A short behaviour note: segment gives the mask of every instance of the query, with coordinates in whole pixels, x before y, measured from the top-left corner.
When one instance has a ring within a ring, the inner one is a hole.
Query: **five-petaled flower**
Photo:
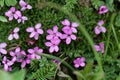
[[[76,36],[72,33],[72,31],[70,27],[66,27],[62,29],[65,34],[62,35],[62,39],[66,39],[66,44],[70,44],[71,42],[71,40],[76,40]]]
[[[43,53],[43,49],[38,48],[40,47],[36,47],[33,49],[28,49],[28,53],[30,53],[29,57],[32,59],[41,59],[41,56],[39,54]]]
[[[15,18],[17,14],[15,14],[16,10],[16,8],[15,7],[11,7],[6,13],[5,11],[5,16],[9,17],[9,21],[11,21]]]
[[[95,48],[97,52],[105,53],[104,52],[104,43],[102,42],[97,45],[94,45]]]
[[[40,29],[41,27],[41,23],[39,23],[34,26],[36,27],[28,27],[26,30],[26,31],[31,33],[29,37],[32,38],[34,37],[35,40],[38,40],[39,34],[43,34],[44,33],[42,29]]]
[[[19,39],[19,37],[18,33],[20,29],[18,28],[20,27],[16,27],[15,29],[11,31],[11,33],[8,38],[8,40],[12,40],[13,38],[18,39]]]
[[[97,35],[101,33],[101,32],[105,33],[106,32],[106,28],[103,26],[101,26],[105,23],[104,22],[103,20],[100,20],[97,25],[94,29],[95,34],[97,34]]]
[[[55,37],[61,38],[62,37],[62,33],[58,32],[58,26],[54,26],[52,31],[52,29],[48,29],[47,32],[49,35],[46,36],[46,39],[49,40],[53,39]]]
[[[85,58],[83,57],[79,57],[77,58],[73,61],[74,65],[75,68],[79,68],[80,66],[83,67],[85,66]]]
[[[59,45],[61,41],[58,37],[57,37],[54,38],[49,41],[51,42],[46,42],[45,45],[49,47],[50,47],[49,50],[50,54],[51,53],[55,52],[53,51],[58,52],[59,50],[58,44]]]
[[[64,26],[62,30],[66,33],[67,33],[66,28],[68,28],[69,27],[72,31],[73,33],[77,33],[77,29],[76,28],[80,25],[76,22],[72,22],[72,24],[68,19],[64,19],[66,20],[62,21],[62,23]]]

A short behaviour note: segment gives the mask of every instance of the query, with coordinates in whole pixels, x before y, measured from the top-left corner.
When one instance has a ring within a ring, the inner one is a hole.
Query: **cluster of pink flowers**
[[[25,16],[21,14],[23,13],[22,12],[20,12],[25,10],[28,9],[32,9],[32,6],[28,5],[28,3],[27,3],[22,0],[20,0],[19,5],[20,3],[21,8],[21,11],[19,9],[18,11],[15,7],[11,7],[5,14],[5,17],[6,15],[9,19],[7,20],[12,21],[14,19],[16,19],[18,23],[21,23],[22,21],[23,25],[25,21],[29,19]]]
[[[94,29],[95,34],[97,35],[101,33],[106,33],[106,28],[103,26],[104,22],[105,21],[101,20],[97,23],[97,25]],[[95,48],[97,52],[105,53],[104,52],[104,43],[102,42],[97,45],[94,45]],[[101,6],[98,13],[100,14],[104,14],[108,12],[108,8],[104,5],[102,6]]]
[[[104,23],[104,21],[102,20],[100,20],[97,25],[94,29],[96,35],[100,34],[101,33],[106,33],[106,28],[102,26]],[[100,43],[98,44],[100,45],[94,45],[95,48],[97,52],[101,52],[104,53],[104,43],[102,42]]]
[[[67,40],[69,38],[75,40],[76,38],[76,36],[72,33],[77,33],[76,27],[79,25],[76,23],[71,23],[66,19],[63,22],[62,20],[62,24],[64,24],[64,25],[63,29],[62,27],[63,33],[58,31],[58,26],[54,26],[53,29],[48,29],[47,31],[48,35],[46,37],[47,40],[50,40],[48,41],[44,44],[48,47],[50,47],[49,50],[50,54],[51,53],[55,52],[53,51],[57,52],[59,51],[59,47],[58,47],[60,43],[63,39],[66,39],[66,43],[66,44],[70,44],[71,41],[72,40],[68,41],[70,40]],[[23,68],[27,65],[25,64],[30,64],[30,60],[33,59],[40,59],[42,58],[38,55],[42,53],[43,53],[43,49],[40,48],[36,46],[37,47],[35,47],[32,49],[28,49],[28,50],[26,53],[25,50],[21,50],[20,47],[16,47],[15,50],[10,51],[9,54],[11,57],[10,61],[6,56],[4,56],[2,64],[3,63],[4,65],[4,70],[7,71],[11,71],[12,69],[12,65],[17,62],[17,63],[21,63],[21,68]],[[26,29],[27,30],[25,31],[30,33],[29,38],[34,38],[34,40],[38,40],[39,39],[39,35],[44,33],[44,32],[41,28],[41,23],[38,23],[34,26],[36,27],[29,27]],[[9,37],[8,35],[8,40],[12,40],[14,39],[18,40],[19,38],[19,34],[17,33],[21,30],[19,29],[21,28],[17,27],[15,29],[11,31]],[[5,43],[1,43],[0,46],[0,53],[5,54],[7,54],[7,50],[5,50],[5,47],[8,45]],[[66,21],[70,23],[71,24],[68,24],[70,25],[66,24]],[[68,29],[68,33],[67,31]]]
[[[15,50],[11,50],[9,53],[10,57],[11,55],[11,60],[10,60],[5,56],[3,57],[3,61],[2,62],[4,65],[4,70],[7,71],[12,71],[12,65],[17,62],[20,63],[21,63],[21,68],[23,68],[27,65],[25,64],[30,64],[30,60],[35,59],[41,59],[41,57],[37,54],[39,54],[43,53],[43,49],[38,48],[40,47],[36,47],[33,49],[28,49],[28,53],[25,52],[25,50],[21,50],[20,47],[16,47]],[[7,50],[3,49],[8,45],[5,43],[1,43],[0,45],[0,49],[1,53],[5,55],[6,53],[7,55]]]
[[[62,29],[62,31],[65,33],[61,36],[63,37],[61,38],[66,40],[66,44],[70,44],[71,42],[71,40],[76,40],[76,35],[75,37],[74,33],[77,33],[77,29],[76,29],[79,25],[79,24],[75,22],[71,23],[70,22],[69,20],[65,19],[66,20],[62,21],[62,23],[64,26]]]
[[[105,33],[106,32],[106,28],[102,26],[104,23],[104,21],[102,20],[100,20],[94,30],[95,31],[95,35],[96,33],[97,35],[101,33],[101,32]]]
[[[80,26],[79,25],[79,24],[75,22],[71,23],[70,22],[69,20],[65,19],[66,20],[62,21],[62,23],[64,27],[62,28],[63,34],[62,32],[58,32],[58,26],[54,26],[53,29],[54,30],[48,29],[47,32],[49,35],[46,36],[46,39],[49,40],[49,41],[44,44],[49,47],[50,47],[49,50],[50,54],[51,53],[55,52],[53,51],[58,52],[59,51],[59,47],[58,47],[61,41],[61,40],[65,39],[66,43],[66,44],[70,44],[71,42],[71,40],[76,40],[76,36],[72,33],[77,33],[77,31],[76,27]]]
[[[49,47],[50,47],[49,50],[50,54],[51,53],[55,52],[53,51],[58,52],[59,50],[58,44],[59,45],[61,41],[62,33],[58,32],[58,26],[54,26],[53,29],[52,31],[52,29],[48,29],[47,32],[49,35],[46,36],[46,39],[49,40],[49,41],[44,44]]]
[[[54,26],[53,29],[48,29],[47,31],[48,35],[46,37],[47,42],[45,42],[45,44],[48,48],[49,46],[49,51],[50,53],[57,52],[61,49],[59,49],[59,44],[63,41],[61,40],[65,40],[65,42],[67,45],[71,43],[72,40],[76,40],[77,38],[75,34],[77,33],[77,29],[76,29],[79,25],[79,24],[75,22],[71,22],[67,19],[66,19],[61,22],[64,27],[62,28],[62,32],[59,32],[58,29],[59,29],[58,26]],[[3,61],[2,62],[4,66],[4,70],[7,71],[12,71],[12,65],[17,62],[17,63],[21,63],[21,68],[23,68],[28,64],[30,64],[30,61],[33,59],[41,59],[41,55],[40,57],[39,54],[43,53],[43,49],[42,49],[37,46],[32,49],[28,49],[26,53],[25,50],[21,50],[20,47],[16,47],[15,49],[10,51],[9,54],[11,58],[12,59],[9,59],[5,56],[3,57]],[[26,2],[22,0],[20,0],[19,3],[19,4],[21,7],[20,11],[19,9],[18,11],[15,7],[11,7],[5,14],[9,19],[9,21],[12,21],[13,19],[17,20],[18,23],[24,23],[28,18],[22,14],[22,10],[23,11],[27,10],[32,9],[32,6],[30,5]],[[34,38],[34,40],[38,40],[39,39],[39,35],[41,35],[45,32],[41,29],[41,23],[39,23],[34,26],[36,27],[28,27],[25,31],[30,33],[29,38]],[[97,25],[94,29],[95,34],[97,35],[101,33],[105,33],[107,28],[103,27],[104,22],[105,21],[101,20],[97,23]],[[85,57],[78,57],[73,61],[74,65],[75,68],[84,67],[85,65]],[[9,37],[8,35],[8,40],[12,40],[14,39],[18,40],[19,38],[18,31],[19,33],[20,29],[21,28],[17,27],[15,29],[11,31]],[[6,49],[5,49],[7,45],[6,43],[1,43],[0,46],[0,53],[3,55],[5,55],[8,53]],[[94,45],[96,51],[104,53],[104,44],[103,42],[97,45]],[[99,14],[104,14],[108,12],[108,10],[106,6],[101,6],[99,10]],[[54,60],[52,61],[58,64],[61,62],[58,60]],[[35,43],[33,42],[28,43],[31,45],[32,45]]]
[[[101,20],[97,23],[97,25],[94,29],[95,34],[97,35],[101,33],[106,33],[106,28],[103,26],[104,22],[105,21]],[[75,68],[79,68],[80,66],[83,67],[85,66],[85,61],[84,63],[85,59],[84,57],[79,58],[81,57],[77,58],[73,61]],[[105,53],[104,52],[104,43],[102,42],[97,45],[94,45],[95,48],[97,52]],[[104,5],[102,6],[101,6],[98,13],[100,14],[104,14],[108,12],[108,8]],[[66,21],[66,24],[70,25],[69,21]],[[69,30],[66,30],[67,33],[69,33]],[[74,32],[76,32],[75,28],[74,30],[73,28]],[[73,41],[75,39],[75,35],[74,37]],[[63,31],[65,32],[64,28]],[[65,24],[65,22],[62,23]],[[75,25],[77,25],[76,23]],[[70,33],[71,33],[71,32],[70,31]],[[68,41],[68,40],[67,39],[67,41]]]

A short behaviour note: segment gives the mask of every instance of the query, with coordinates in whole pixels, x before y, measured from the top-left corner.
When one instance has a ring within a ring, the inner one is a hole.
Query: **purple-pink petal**
[[[0,53],[5,54],[7,54],[7,51],[4,49],[0,48]]]
[[[16,39],[19,39],[19,35],[16,33],[14,35],[13,33],[13,37]]]
[[[70,44],[71,40],[70,36],[69,38],[68,36],[66,39],[66,44]]]
[[[28,32],[33,32],[34,30],[34,28],[33,27],[29,27],[25,30]]]
[[[70,34],[70,36],[72,40],[76,40],[76,36],[72,34],[71,36]]]
[[[47,32],[49,34],[53,34],[53,31],[50,29],[48,29]]]
[[[98,23],[99,26],[102,26],[104,23],[103,19],[102,21],[101,19]]]
[[[35,28],[38,29],[41,27],[41,23],[39,23],[35,25]]]
[[[68,26],[70,25],[70,21],[68,19],[64,19],[66,20],[62,21],[62,24]]]
[[[53,39],[54,36],[52,35],[48,35],[47,34],[46,39],[49,40]]]
[[[42,29],[37,29],[37,31],[39,34],[43,34],[44,33]]]
[[[52,44],[51,42],[46,42],[45,45],[49,47],[53,45]]]
[[[104,34],[106,32],[106,28],[105,27],[101,27],[101,30]]]
[[[58,32],[58,26],[54,26],[53,29],[54,34],[55,33]]]
[[[96,32],[94,33],[98,35],[99,34],[100,34],[101,31],[99,27],[97,25],[94,30]]]
[[[76,27],[75,28],[79,26],[79,24],[75,22],[73,22],[72,25],[72,27]]]
[[[4,42],[0,44],[0,48],[4,48],[8,45]]]
[[[29,37],[31,38],[35,36],[36,32],[33,31],[30,35]]]

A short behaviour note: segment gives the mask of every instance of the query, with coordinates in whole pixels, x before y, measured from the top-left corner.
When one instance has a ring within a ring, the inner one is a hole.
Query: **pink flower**
[[[10,57],[11,55],[13,57],[12,61],[15,62],[16,61],[20,62],[21,60],[20,58],[19,60],[19,55],[21,55],[21,52],[20,47],[17,47],[14,52],[12,51],[10,51]]]
[[[2,62],[4,65],[4,70],[7,71],[12,71],[12,67],[11,66],[15,63],[11,61],[6,58],[6,57],[5,55]]]
[[[25,16],[20,16],[22,17],[18,17],[17,22],[20,23],[22,22],[24,24],[25,21],[29,19]]]
[[[94,45],[95,48],[98,53],[99,51],[103,53],[104,53],[104,43],[103,42],[98,45]]]
[[[62,29],[62,31],[65,33],[62,35],[62,39],[66,39],[66,44],[70,44],[71,42],[71,40],[76,40],[76,36],[72,33],[77,33],[77,29],[76,28],[80,25],[78,23],[74,22],[71,23],[69,20],[65,19],[66,20],[62,21],[62,23],[64,26]]]
[[[81,57],[77,58],[73,61],[75,68],[79,68],[80,66],[83,67],[85,66],[85,58],[83,57],[79,58]]]
[[[62,23],[64,26],[63,30],[62,28],[63,32],[65,27],[65,29],[69,27],[72,31],[73,33],[77,33],[77,29],[76,28],[80,25],[78,23],[74,22],[71,23],[68,19],[64,19],[66,20],[62,21]]]
[[[107,7],[103,5],[104,6],[101,6],[99,10],[99,14],[104,14],[108,12],[108,8]]]
[[[12,40],[13,38],[18,39],[19,39],[19,34],[18,36],[19,28],[17,26],[15,29],[11,31],[11,33],[8,38],[8,40]]]
[[[22,15],[21,11],[17,10],[16,9],[14,16],[15,19],[19,19],[17,18],[22,17]]]
[[[71,40],[76,40],[76,36],[73,34],[72,33],[72,29],[69,27],[65,27],[62,29],[65,34],[62,35],[62,39],[66,39],[66,44],[70,44],[71,42]]]
[[[12,51],[10,51],[10,55],[13,57],[12,61],[15,62],[15,61],[20,62],[21,62],[21,68],[23,68],[27,65],[25,64],[30,64],[30,59],[24,50],[21,50],[20,47],[17,47],[14,52]]]
[[[4,48],[8,45],[5,43],[1,43],[0,46],[0,53],[5,54],[7,54],[7,52]]]
[[[15,7],[11,7],[10,10],[9,9],[6,13],[5,11],[5,16],[9,17],[9,21],[12,21],[15,15],[16,8]]]
[[[95,34],[97,34],[97,35],[101,33],[101,32],[105,33],[106,32],[106,28],[102,26],[104,23],[103,19],[102,21],[101,19],[98,23],[98,24],[94,29]]]
[[[22,58],[21,59],[19,62],[21,62],[21,68],[23,68],[27,65],[25,64],[30,64],[30,60],[29,56],[24,52],[26,51],[21,51],[21,54],[18,56]]]
[[[32,6],[28,4],[28,3],[22,0],[20,0],[19,3],[19,4],[22,8],[21,7],[21,11],[23,11],[27,9],[32,9]]]
[[[46,39],[49,40],[54,39],[52,38],[57,37],[61,38],[62,37],[62,33],[58,32],[58,26],[54,26],[53,29],[54,30],[48,29],[47,32],[49,35],[47,35]]]
[[[33,49],[28,49],[28,53],[30,53],[29,57],[32,59],[41,59],[41,56],[39,55],[37,55],[43,53],[43,49],[38,48],[40,47],[36,47]]]
[[[34,26],[36,27],[29,27],[25,30],[28,32],[31,32],[30,36],[28,37],[33,38],[33,36],[35,40],[38,40],[39,34],[43,34],[44,33],[42,29],[40,29],[41,27],[41,23],[39,23]]]
[[[53,51],[58,52],[59,51],[59,47],[58,46],[61,41],[58,37],[56,37],[52,39],[51,38],[50,42],[46,42],[45,45],[49,47],[50,47],[49,50],[50,54],[51,53],[55,52]]]

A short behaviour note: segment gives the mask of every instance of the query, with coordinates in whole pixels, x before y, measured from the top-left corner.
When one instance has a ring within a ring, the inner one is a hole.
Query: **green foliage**
[[[3,16],[0,16],[0,21],[5,22],[9,21]]]
[[[4,2],[7,6],[14,6],[18,3],[17,2],[16,0],[0,0],[0,6],[4,7],[2,6],[4,6]]]
[[[94,7],[94,8],[98,10],[99,7],[105,4],[103,1],[99,0],[91,0],[92,4]]]
[[[65,0],[66,3],[63,7],[63,8],[68,10],[71,11],[77,3],[78,0]]]
[[[94,72],[93,69],[93,63],[91,62],[89,63],[88,63],[84,69],[80,71],[75,71],[74,73],[76,74],[77,78],[77,80],[88,80],[86,79],[91,80],[103,80],[104,78],[104,72],[98,71],[99,72]]]
[[[0,80],[24,80],[25,76],[25,70],[22,70],[11,74],[7,72],[1,71],[0,72]]]
[[[115,24],[115,25],[120,27],[120,12],[119,12],[116,17]]]
[[[114,3],[113,5],[114,1],[115,0],[104,0],[106,1],[106,5],[110,12],[111,10],[111,13],[114,9]]]
[[[98,16],[97,11],[102,4],[103,5],[106,5],[111,12],[115,11],[118,15],[116,16],[115,25],[117,25],[113,28],[115,28],[116,33],[119,29],[120,23],[120,12],[117,12],[119,6],[120,5],[116,2],[120,0],[70,0],[28,0],[29,2],[33,7],[33,9],[24,11],[23,14],[28,17],[29,20],[24,23],[26,24],[16,24],[17,22],[13,20],[13,21],[6,23],[1,23],[0,26],[0,32],[1,34],[0,39],[0,43],[3,42],[7,42],[8,44],[8,51],[10,47],[11,48],[16,47],[11,45],[14,45],[12,44],[20,45],[21,48],[27,51],[28,48],[33,48],[34,46],[31,46],[27,45],[26,40],[28,37],[29,33],[26,33],[26,28],[34,25],[39,22],[42,23],[42,27],[44,30],[45,34],[41,35],[39,40],[37,41],[36,42],[35,47],[37,44],[40,48],[44,48],[45,53],[48,53],[48,49],[44,44],[46,41],[46,34],[47,36],[46,30],[51,28],[55,25],[58,25],[60,31],[63,26],[61,25],[61,21],[65,19],[65,18],[70,19],[70,17],[62,12],[53,8],[47,7],[45,5],[46,1],[49,1],[54,2],[58,4],[61,4],[65,10],[68,10],[74,14],[84,26],[79,25],[81,26],[78,27],[77,40],[72,42],[70,45],[66,45],[63,40],[61,45],[59,46],[61,50],[57,53],[50,54],[56,56],[58,56],[62,55],[61,57],[62,59],[66,58],[66,62],[70,65],[73,66],[73,60],[77,57],[84,56],[86,59],[86,67],[84,68],[80,68],[75,72],[76,76],[77,74],[78,80],[102,80],[100,79],[106,77],[106,80],[115,80],[115,79],[119,80],[119,76],[118,74],[120,71],[120,65],[119,54],[116,42],[112,33],[112,29],[111,31],[109,25],[110,22],[111,14],[109,11],[108,14],[103,15],[99,15]],[[26,66],[27,72],[25,80],[50,80],[48,79],[54,80],[54,78],[57,72],[57,67],[51,60],[44,57],[40,60],[33,60],[30,65]],[[84,27],[94,41],[95,44],[102,42],[105,42],[105,50],[108,40],[107,42],[109,34],[110,36],[109,44],[107,52],[107,57],[106,55],[104,59],[104,54],[99,56],[101,59],[103,65],[102,66],[104,70],[105,73],[99,71],[99,68],[97,64],[96,65],[96,60],[87,39],[85,39],[84,34],[80,31],[80,27]],[[102,26],[105,26],[107,30],[106,34],[95,35],[94,31],[94,27],[96,26],[98,21],[101,20],[102,18],[105,22],[106,23]],[[73,72],[71,71],[67,68],[62,65],[60,65],[61,71],[58,72],[61,77],[69,79],[73,78],[73,80],[76,80],[76,77],[73,76]],[[18,40],[8,41],[8,34],[9,36],[11,30],[13,30],[16,26],[20,27],[20,39]],[[3,7],[5,3],[8,6],[13,6],[15,5],[17,0],[0,0],[0,4],[2,7],[0,14],[1,15],[3,15],[5,11],[6,11],[10,8],[8,7]],[[22,80],[24,76],[19,73],[14,74],[14,76],[16,80],[21,76],[18,75],[22,76],[20,80]],[[78,3],[83,1],[90,1],[92,2],[86,3],[87,5],[82,6]],[[6,18],[2,16],[0,16],[0,21],[5,22],[7,22]],[[17,66],[13,66],[13,68],[20,68]],[[16,5],[17,8],[20,9],[18,5]],[[4,77],[1,77],[2,73],[1,75],[0,73],[0,79]],[[9,74],[4,74],[7,76],[9,77]],[[95,61],[93,63],[89,62],[91,61]],[[12,78],[10,78],[6,80],[10,80]],[[114,26],[114,23],[110,23],[113,25]],[[44,3],[39,2],[44,1]],[[120,40],[120,37],[117,38]],[[95,9],[93,8],[97,9],[97,10],[93,10]],[[59,76],[57,80],[59,80]],[[110,31],[110,34],[108,32]]]
[[[16,72],[13,74],[13,79],[18,80],[24,80],[25,78],[25,70],[20,70],[22,71]]]
[[[16,0],[5,0],[6,5],[9,6],[15,6],[17,2]]]
[[[31,65],[30,70],[33,70],[30,72],[32,72],[31,76],[27,76],[29,77],[28,80],[35,80],[33,79],[38,80],[46,80],[54,78],[54,75],[55,77],[57,67],[56,64],[50,61],[48,61],[44,56],[40,61],[34,60],[32,61]],[[36,63],[37,63],[37,64],[36,65]],[[36,66],[37,66],[37,67],[36,68]]]
[[[0,0],[0,6],[2,6],[3,8],[4,4],[4,0]]]
[[[116,79],[116,80],[120,80],[120,74]]]

